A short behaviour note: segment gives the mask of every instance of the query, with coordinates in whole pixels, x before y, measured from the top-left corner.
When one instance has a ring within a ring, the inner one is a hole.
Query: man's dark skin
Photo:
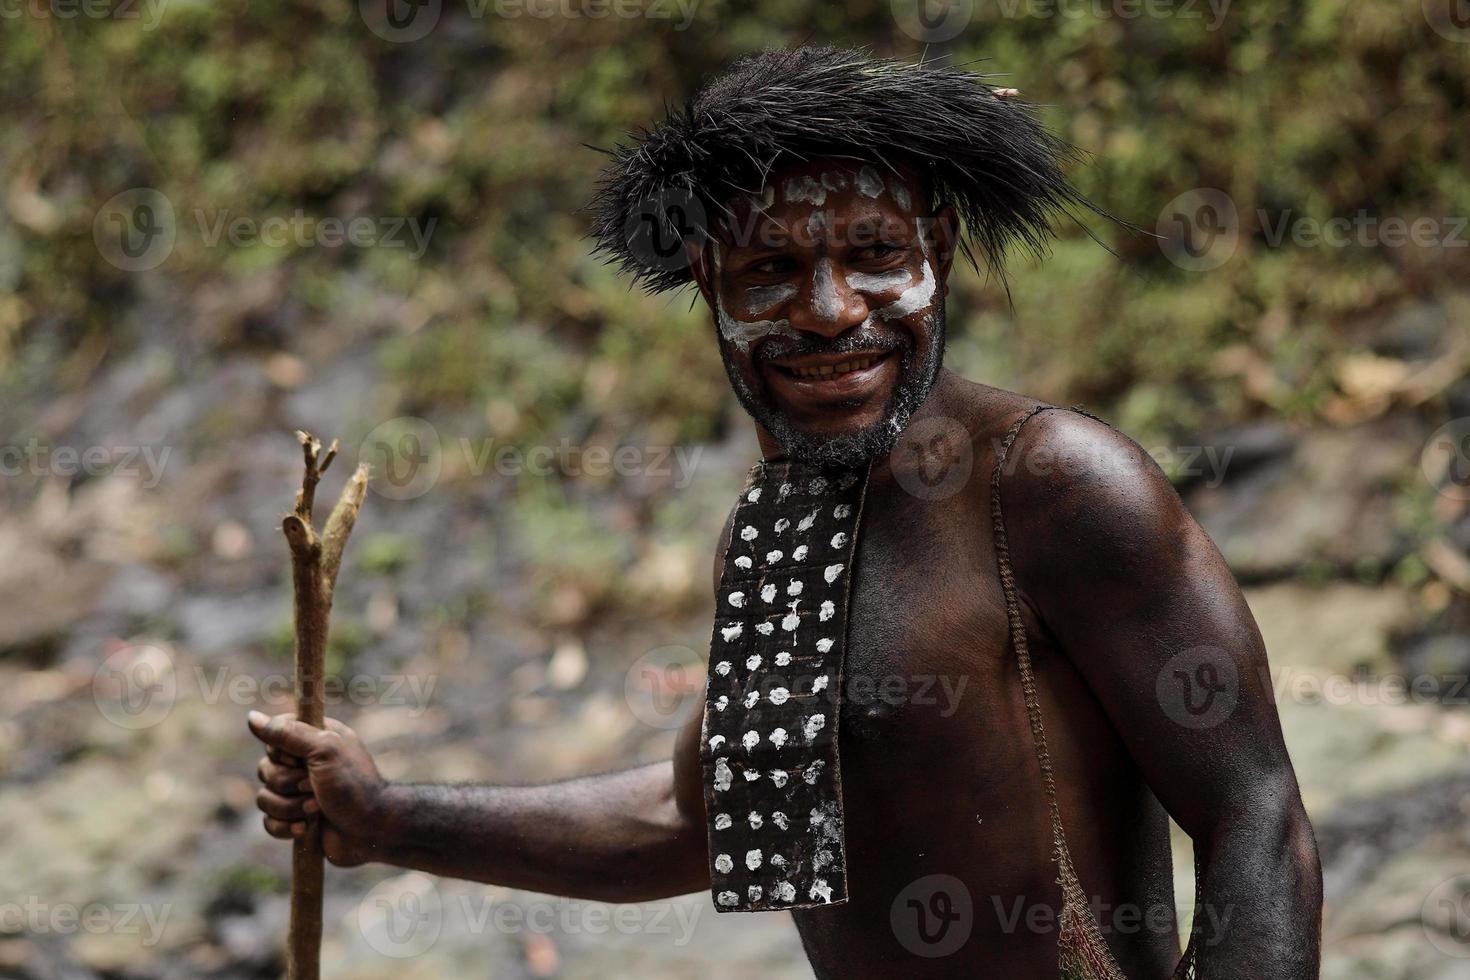
[[[1110,947],[1128,978],[1169,978],[1179,958],[1167,816],[1189,833],[1204,872],[1200,980],[1293,980],[1317,976],[1322,883],[1315,845],[1272,701],[1263,642],[1230,571],[1155,463],[1132,441],[1101,423],[1068,411],[1048,411],[1023,426],[1001,481],[1005,520],[1071,854]],[[1036,400],[974,383],[943,369],[904,433],[967,432],[961,439],[900,438],[872,467],[855,570],[840,740],[851,900],[793,914],[817,977],[1056,977],[1059,894],[1042,782],[1031,737],[992,542],[990,474],[1001,437]],[[701,716],[696,710],[681,730],[672,761],[542,787],[418,786],[385,782],[358,737],[337,722],[323,733],[283,716],[252,715],[251,730],[272,748],[259,765],[266,830],[281,839],[301,833],[306,813],[323,814],[328,859],[342,866],[374,861],[523,889],[610,902],[651,900],[709,889],[700,746]],[[830,193],[822,206],[777,195],[761,216],[743,199],[733,207],[748,233],[690,253],[701,294],[738,321],[789,322],[786,335],[829,341],[863,329],[902,339],[916,364],[939,338],[931,308],[881,320],[869,315],[901,305],[848,284],[908,267],[916,283],[928,261],[944,294],[955,251],[955,216],[947,207],[930,214],[923,182],[906,174],[905,193]],[[762,353],[762,339],[741,350],[724,339],[728,366],[805,433],[835,435],[879,422],[902,367],[893,353],[841,399],[807,392]],[[947,957],[915,956],[890,917],[897,899],[914,881],[938,873],[963,880],[974,911],[969,939]],[[1177,654],[1200,648],[1235,667],[1235,706],[1213,725],[1191,725],[1166,696]],[[791,287],[779,310],[751,310],[745,297]],[[851,162],[817,161],[776,175],[818,177]],[[779,440],[758,425],[763,455],[781,457]],[[969,477],[932,494],[944,475],[969,465]]]

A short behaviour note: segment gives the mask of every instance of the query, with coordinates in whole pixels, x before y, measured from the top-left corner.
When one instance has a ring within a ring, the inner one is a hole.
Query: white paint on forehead
[[[859,170],[857,174],[856,186],[860,194],[869,198],[877,198],[884,192],[884,183],[878,172],[871,165],[864,165]]]
[[[821,206],[825,204],[827,190],[817,179],[809,176],[788,178],[784,185],[784,197],[789,202],[808,202],[817,206]]]
[[[823,172],[820,179],[823,187],[827,190],[832,191],[836,191],[846,187],[849,181],[850,173],[846,171],[827,171]]]
[[[761,194],[748,194],[747,197],[756,211],[768,211],[775,203],[775,190],[774,185],[768,184],[762,188]]]
[[[833,272],[832,261],[828,258],[822,258],[817,263],[814,275],[812,298],[812,310],[817,317],[828,322],[836,321],[842,312],[841,300],[838,294]]]

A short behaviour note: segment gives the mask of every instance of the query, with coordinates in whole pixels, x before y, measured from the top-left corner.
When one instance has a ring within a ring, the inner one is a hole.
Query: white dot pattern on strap
[[[864,488],[860,475],[785,461],[758,465],[737,507],[720,586],[720,617],[714,636],[723,656],[715,658],[706,698],[705,731],[706,813],[711,814],[712,867],[712,892],[719,911],[801,908],[846,900],[847,889],[840,785],[837,781],[837,727],[849,575],[858,536],[857,516]],[[792,820],[787,815],[810,812],[820,820]]]

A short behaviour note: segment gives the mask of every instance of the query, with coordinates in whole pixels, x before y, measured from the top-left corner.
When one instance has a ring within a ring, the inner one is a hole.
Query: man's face
[[[932,217],[922,182],[912,175],[849,161],[820,160],[775,171],[760,195],[741,195],[729,203],[731,213],[722,234],[696,255],[695,276],[714,313],[726,371],[743,406],[792,456],[854,466],[888,450],[910,416],[931,390],[943,356],[945,282],[952,257],[953,213],[949,208]]]

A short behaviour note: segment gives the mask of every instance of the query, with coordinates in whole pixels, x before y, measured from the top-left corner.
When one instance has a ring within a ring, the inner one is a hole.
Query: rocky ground
[[[213,360],[176,344],[162,322],[74,394],[47,396],[40,382],[3,433],[6,446],[36,438],[49,463],[0,489],[0,818],[0,976],[24,978],[275,977],[287,909],[288,850],[261,832],[252,803],[255,746],[244,731],[245,710],[286,704],[290,611],[279,523],[300,466],[290,427],[361,436],[373,420],[346,413],[380,382],[366,349],[337,351],[322,371],[281,355]],[[1332,980],[1440,980],[1470,976],[1465,895],[1470,892],[1470,640],[1466,634],[1470,531],[1464,499],[1434,490],[1431,416],[1390,396],[1328,426],[1267,423],[1211,434],[1201,443],[1237,452],[1222,481],[1185,480],[1186,497],[1234,564],[1268,643],[1283,723],[1323,851],[1328,904],[1324,975]],[[335,709],[370,741],[390,778],[543,781],[664,756],[676,718],[699,695],[695,684],[656,703],[638,685],[642,666],[700,662],[710,553],[730,493],[754,449],[741,435],[706,447],[688,485],[658,474],[575,492],[571,503],[610,555],[590,570],[574,563],[568,545],[504,504],[511,477],[476,477],[448,457],[462,419],[434,419],[447,467],[430,493],[370,496],[339,588],[334,666],[364,684]],[[715,917],[706,897],[617,909],[367,867],[329,871],[324,958],[327,976],[808,977],[790,921],[780,916]],[[105,447],[105,471],[70,475],[57,447]],[[121,455],[134,446],[171,454],[158,468]]]

